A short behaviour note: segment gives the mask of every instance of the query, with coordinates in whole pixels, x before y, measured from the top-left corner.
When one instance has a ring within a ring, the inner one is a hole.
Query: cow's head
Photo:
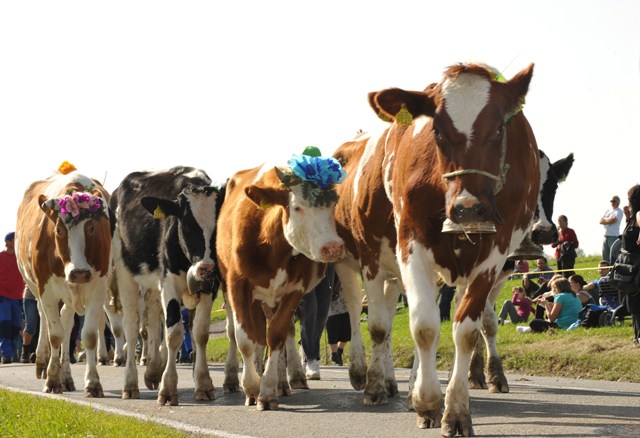
[[[423,91],[407,91],[395,88],[369,94],[370,105],[384,118],[395,121],[399,125],[411,124],[414,118],[424,115],[433,119],[432,130],[414,131],[414,135],[426,135],[425,144],[437,146],[439,163],[433,163],[440,168],[445,199],[445,215],[452,223],[463,225],[475,225],[500,221],[495,204],[495,194],[500,191],[505,179],[506,130],[509,121],[520,109],[532,78],[533,64],[526,68],[509,81],[505,81],[499,74],[485,66],[477,65],[457,65],[447,69],[443,80],[438,84],[429,86]]]
[[[541,245],[556,242],[558,238],[558,234],[556,226],[552,220],[555,197],[559,183],[565,180],[574,162],[574,157],[572,153],[552,164],[546,154],[540,150],[540,178],[541,184],[532,233],[532,239],[534,243]]]
[[[172,225],[177,226],[179,243],[183,253],[192,266],[189,270],[197,281],[213,280],[216,264],[215,245],[217,218],[223,196],[221,195],[222,189],[212,186],[189,186],[182,191],[175,200],[152,197],[145,197],[140,200],[143,208],[155,218],[159,220],[169,220],[173,217],[176,222]]]
[[[332,158],[323,158],[316,156],[294,156],[289,162],[290,171],[274,168],[270,175],[265,175],[260,183],[251,185],[244,189],[248,198],[260,207],[279,206],[283,211],[281,217],[284,236],[295,252],[303,254],[311,260],[325,263],[337,261],[344,257],[344,243],[336,231],[334,212],[338,198],[334,185],[343,181],[345,173],[338,161]]]
[[[49,220],[54,224],[55,242],[55,253],[62,263],[66,282],[73,284],[82,284],[87,283],[96,275],[104,276],[109,272],[110,264],[111,226],[106,199],[98,190],[88,191],[91,189],[79,190],[74,189],[59,197],[49,199],[44,195],[40,195],[38,201],[41,209]],[[83,307],[82,302],[78,306]]]

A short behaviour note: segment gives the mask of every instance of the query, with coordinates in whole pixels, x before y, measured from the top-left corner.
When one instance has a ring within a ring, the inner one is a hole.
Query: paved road
[[[201,403],[194,402],[190,365],[179,365],[180,406],[173,407],[156,405],[156,392],[141,388],[141,398],[137,400],[121,400],[120,393],[123,382],[123,369],[110,366],[98,367],[105,395],[102,399],[85,399],[81,390],[56,396],[77,403],[90,404],[95,408],[144,419],[152,419],[192,432],[197,435],[270,437],[439,437],[439,430],[419,430],[415,428],[415,414],[406,410],[408,369],[397,369],[401,394],[385,406],[365,407],[361,403],[362,393],[351,389],[346,368],[321,367],[322,380],[310,382],[311,390],[295,390],[291,396],[280,398],[280,410],[259,412],[253,407],[245,407],[243,394],[224,394],[221,387],[223,379],[223,364],[211,364],[210,368],[216,391],[216,401]],[[471,390],[471,408],[476,436],[527,437],[640,437],[640,384],[531,377],[509,375],[511,390],[510,394],[491,394],[483,390]],[[0,366],[0,387],[40,395],[44,381],[35,379],[34,365],[13,364]],[[84,364],[74,364],[72,370],[77,388],[83,388]],[[444,391],[446,375],[442,372],[440,378]],[[140,368],[140,382],[144,382]]]

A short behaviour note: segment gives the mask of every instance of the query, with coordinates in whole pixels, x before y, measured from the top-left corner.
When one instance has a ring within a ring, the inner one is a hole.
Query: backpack
[[[609,277],[612,284],[617,290],[624,294],[635,295],[640,289],[640,255],[622,249],[609,273]]]

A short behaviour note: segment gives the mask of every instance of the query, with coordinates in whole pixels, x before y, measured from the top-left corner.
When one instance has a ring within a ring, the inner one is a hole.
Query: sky
[[[536,66],[524,109],[541,148],[554,161],[574,152],[575,162],[568,179],[559,188],[553,215],[566,214],[585,254],[599,255],[604,228],[598,223],[614,194],[626,205],[627,190],[640,181],[637,127],[640,123],[640,5],[637,0],[521,1],[377,1],[190,1],[115,1],[106,2],[62,1],[0,2],[0,193],[0,235],[15,229],[17,209],[30,182],[49,177],[65,159],[112,191],[129,172],[183,165],[203,168],[216,181],[224,181],[236,171],[268,163],[283,163],[309,145],[317,145],[327,156],[361,130],[375,132],[385,127],[368,105],[367,93],[391,87],[420,91],[429,83],[439,81],[445,68],[458,62],[480,61],[499,69],[508,79],[533,62]]]

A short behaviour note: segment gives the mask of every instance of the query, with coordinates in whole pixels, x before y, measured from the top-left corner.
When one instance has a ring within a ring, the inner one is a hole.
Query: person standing
[[[602,247],[602,259],[610,263],[613,263],[610,259],[611,247],[614,243],[620,234],[620,227],[624,214],[621,208],[619,207],[620,203],[620,199],[618,196],[614,196],[610,199],[611,207],[605,211],[599,223],[604,226],[604,237]]]
[[[351,328],[348,310],[344,301],[343,293],[340,281],[336,274],[332,293],[329,312],[326,327],[328,343],[330,348],[332,364],[342,366],[344,349],[346,345],[351,339]]]
[[[18,269],[14,248],[15,232],[10,232],[5,237],[5,250],[0,253],[0,348],[2,356],[0,362],[3,364],[11,364],[16,355],[15,340],[18,336],[22,328],[22,298],[25,285],[22,277]]]
[[[628,192],[629,205],[631,213],[624,230],[622,234],[622,250],[631,254],[631,258],[637,260],[640,256],[640,185],[634,185]],[[634,333],[634,337],[633,342],[636,346],[640,346],[640,291],[637,290],[633,293],[620,291],[620,297],[622,302],[625,306],[626,310],[631,314]]]
[[[575,231],[568,227],[568,218],[564,215],[560,215],[558,218],[558,240],[550,245],[557,250],[555,250],[555,255],[557,262],[558,269],[565,278],[571,277],[575,272],[571,270],[574,266],[577,255],[575,250],[578,248],[579,244]]]
[[[301,317],[300,326],[301,360],[307,379],[312,380],[320,380],[320,371],[319,367],[320,353],[320,340],[325,327],[328,316],[333,287],[335,279],[335,270],[333,264],[328,264],[325,276],[316,287],[304,295],[300,304],[300,313]]]
[[[23,294],[23,311],[25,320],[25,324],[22,333],[22,341],[23,339],[21,358],[21,363],[35,363],[35,352],[38,339],[39,327],[40,319],[38,311],[36,298],[31,290],[25,286]]]

